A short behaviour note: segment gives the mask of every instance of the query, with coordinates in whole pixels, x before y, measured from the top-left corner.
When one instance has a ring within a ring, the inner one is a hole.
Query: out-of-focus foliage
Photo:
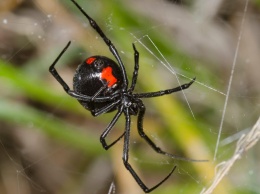
[[[150,92],[175,87],[196,77],[196,81],[188,90],[159,98],[144,100],[147,110],[144,126],[146,132],[156,144],[171,153],[184,157],[202,160],[206,158],[209,162],[190,162],[177,160],[156,154],[138,135],[136,128],[136,120],[133,116],[132,125],[130,161],[147,185],[152,186],[161,180],[173,166],[177,164],[177,169],[173,176],[153,192],[162,194],[183,193],[199,193],[205,187],[209,185],[213,177],[216,164],[227,159],[231,156],[241,131],[246,133],[259,115],[259,28],[259,1],[250,1],[245,13],[245,1],[219,1],[209,5],[202,0],[190,1],[143,0],[123,1],[117,0],[107,1],[103,0],[97,1],[77,0],[91,17],[93,17],[116,46],[125,64],[130,81],[134,65],[133,42],[140,53],[140,68],[136,92]],[[73,99],[67,95],[59,84],[48,72],[48,68],[69,40],[72,40],[72,45],[56,66],[65,81],[71,85],[74,72],[78,64],[87,57],[93,55],[104,55],[113,58],[107,47],[99,36],[89,25],[87,20],[73,5],[69,0],[56,1],[50,0],[4,1],[0,3],[0,148],[0,193],[36,194],[44,192],[52,194],[91,193],[107,194],[112,182],[115,182],[115,193],[132,194],[142,193],[142,191],[124,167],[122,160],[123,139],[108,151],[104,151],[99,141],[99,136],[113,117],[114,112],[94,118]],[[249,152],[247,156],[236,165],[228,177],[221,182],[215,193],[257,193],[259,181],[259,146]],[[226,99],[228,103],[222,127],[221,139],[215,162],[213,157]],[[122,117],[108,138],[109,143],[119,136],[124,129],[124,118]],[[226,96],[234,61],[236,62],[228,100]],[[178,77],[163,65],[168,63],[177,73]],[[238,56],[234,59],[239,44]],[[244,16],[244,24],[240,26]]]

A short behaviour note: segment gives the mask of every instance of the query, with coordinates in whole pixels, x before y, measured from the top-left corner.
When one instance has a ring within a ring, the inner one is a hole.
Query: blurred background
[[[196,82],[187,90],[162,97],[144,100],[147,110],[144,122],[144,130],[154,142],[164,150],[182,157],[205,160],[209,162],[193,162],[181,161],[157,154],[137,135],[136,118],[132,116],[130,152],[130,162],[148,187],[152,187],[163,179],[176,164],[177,169],[167,181],[153,192],[162,194],[183,193],[199,193],[211,184],[218,164],[229,159],[235,150],[237,140],[244,134],[249,132],[259,116],[260,92],[259,79],[260,43],[260,0],[232,0],[228,1],[218,0],[207,1],[203,0],[117,0],[105,1],[77,0],[87,13],[96,20],[105,33],[113,42],[124,61],[129,80],[131,79],[134,65],[132,42],[140,53],[140,70],[135,92],[146,92],[167,89],[186,83],[196,76]],[[95,118],[74,99],[68,96],[56,80],[50,75],[48,68],[70,39],[72,44],[56,66],[63,79],[72,87],[72,79],[76,68],[84,59],[92,55],[103,55],[114,59],[104,42],[90,26],[87,20],[69,0],[0,0],[0,166],[0,194],[36,194],[40,193],[57,194],[138,194],[143,192],[122,163],[123,139],[107,151],[103,150],[98,138],[116,113],[106,114]],[[260,173],[259,165],[260,155],[258,143],[238,160],[213,193],[251,193],[259,193]],[[122,117],[106,140],[110,143],[124,131],[124,117]]]

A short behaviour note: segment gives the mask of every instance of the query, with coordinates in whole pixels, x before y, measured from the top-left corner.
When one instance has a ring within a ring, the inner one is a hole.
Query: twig
[[[236,149],[232,157],[227,161],[222,162],[217,165],[217,170],[216,174],[212,183],[208,188],[209,189],[204,188],[201,193],[202,194],[209,194],[213,192],[213,191],[219,183],[223,178],[229,171],[235,162],[236,160],[240,159],[243,153],[252,147],[259,141],[260,137],[260,116],[258,120],[256,123],[253,127],[247,134],[243,134],[240,138],[237,143]]]
[[[109,189],[108,194],[115,194],[115,186],[114,182],[112,182]]]

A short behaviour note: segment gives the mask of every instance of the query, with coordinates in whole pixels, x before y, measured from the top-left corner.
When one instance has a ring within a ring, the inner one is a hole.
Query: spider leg
[[[135,65],[133,74],[132,81],[131,85],[129,89],[129,92],[132,92],[134,89],[137,81],[139,66],[139,53],[136,48],[134,44],[133,43],[134,55]]]
[[[128,108],[126,108],[124,112],[125,113],[126,123],[125,135],[124,139],[123,156],[123,162],[128,171],[129,171],[135,180],[145,193],[149,193],[150,192],[158,187],[169,178],[176,168],[176,166],[172,169],[170,173],[161,181],[157,184],[151,188],[148,188],[143,182],[137,174],[133,169],[129,162],[128,163],[129,156],[130,130],[130,122],[131,124],[130,114]]]
[[[133,94],[134,97],[139,98],[148,98],[161,96],[169,94],[183,90],[184,90],[190,87],[194,82],[196,78],[192,78],[194,79],[190,82],[182,85],[178,87],[166,90],[157,91],[157,92],[141,93]]]
[[[121,59],[119,55],[117,50],[113,44],[110,39],[108,39],[104,33],[95,21],[87,14],[75,0],[71,0],[71,1],[81,12],[89,21],[89,22],[92,27],[101,37],[107,45],[109,47],[110,51],[114,56],[118,62],[120,67],[122,71],[123,77],[123,91],[127,91],[126,90],[128,86],[128,82],[126,73],[125,68]]]
[[[104,91],[104,90],[109,86],[105,85],[103,86],[92,96],[91,101],[94,101],[98,95]]]
[[[77,100],[86,101],[104,102],[111,101],[115,98],[119,96],[119,94],[115,94],[110,96],[99,97],[95,97],[94,100],[92,96],[88,96],[83,94],[80,94],[72,90],[68,90],[68,91],[65,90],[70,96],[77,99]]]
[[[66,92],[68,92],[70,89],[68,85],[66,83],[61,77],[56,70],[55,67],[54,67],[59,60],[66,51],[70,45],[71,43],[71,42],[70,40],[67,44],[55,60],[49,68],[49,71],[53,76],[63,87]]]
[[[153,142],[145,133],[143,129],[143,120],[145,113],[146,108],[145,107],[141,100],[140,100],[138,104],[139,110],[138,118],[137,122],[137,126],[139,134],[156,152],[160,154],[165,155],[174,159],[186,161],[193,162],[205,162],[209,160],[197,160],[183,157],[177,156],[173,154],[168,153],[164,151]]]
[[[113,127],[118,120],[121,115],[123,111],[123,107],[122,105],[114,117],[105,130],[101,135],[100,137],[100,141],[104,149],[107,150],[111,147],[116,143],[124,136],[125,132],[118,138],[115,141],[108,145],[109,144],[107,144],[105,139],[110,132]]]
[[[106,106],[96,110],[91,111],[92,115],[95,117],[100,115],[104,113],[106,113],[110,111],[112,109],[117,105],[119,104],[121,100],[120,99],[116,101],[111,103]]]

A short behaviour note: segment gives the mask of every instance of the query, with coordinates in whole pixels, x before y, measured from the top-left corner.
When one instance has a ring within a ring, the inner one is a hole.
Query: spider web
[[[133,68],[133,52],[130,43],[135,43],[140,53],[140,73],[136,88],[138,92],[165,89],[188,82],[196,76],[196,81],[189,89],[172,95],[169,101],[177,101],[182,107],[165,115],[161,109],[163,102],[155,99],[145,101],[147,112],[144,125],[146,132],[153,141],[165,150],[178,155],[198,159],[209,159],[207,163],[193,163],[178,161],[156,154],[139,138],[135,128],[136,119],[132,120],[131,162],[146,184],[151,186],[161,180],[172,166],[179,165],[174,175],[154,192],[163,193],[170,191],[174,193],[236,193],[239,189],[248,193],[258,193],[259,175],[258,161],[259,157],[257,143],[259,136],[259,78],[255,76],[259,70],[259,65],[251,65],[259,62],[257,40],[259,13],[251,8],[259,6],[257,2],[245,1],[224,3],[220,1],[214,1],[209,5],[203,0],[194,1],[192,6],[189,1],[171,1],[171,5],[164,1],[135,1],[120,3],[115,0],[110,2],[116,6],[111,7],[105,2],[85,2],[77,0],[87,11],[91,3],[95,9],[88,11],[98,22],[119,50],[126,65],[129,79]],[[9,6],[9,11],[1,16],[3,36],[0,54],[2,60],[0,78],[1,86],[0,119],[0,145],[1,155],[0,170],[2,177],[0,181],[0,193],[90,193],[143,193],[122,164],[122,140],[109,151],[104,151],[99,144],[98,137],[113,115],[105,115],[100,118],[93,118],[75,102],[65,96],[61,88],[46,72],[52,61],[69,40],[73,40],[73,45],[66,56],[59,62],[58,66],[64,78],[70,85],[76,63],[80,63],[82,59],[93,54],[111,55],[100,38],[90,29],[87,20],[67,2],[35,1],[15,5],[15,13]],[[171,124],[175,117],[184,118],[193,123],[192,128],[201,139],[190,138],[188,134],[183,133],[184,129]],[[121,22],[118,16],[129,17],[135,13],[128,14],[124,7],[140,12],[146,17],[133,27]],[[108,140],[112,141],[122,130],[125,119],[121,119]],[[173,56],[167,52],[166,44],[178,46],[170,47]],[[152,79],[150,83],[156,87],[147,86],[144,80]],[[194,141],[202,142],[199,148],[195,147]],[[223,20],[213,19],[215,15],[221,15]],[[186,114],[179,114],[178,110],[186,110]],[[236,189],[231,185],[241,185]],[[166,38],[158,40],[157,36]],[[38,84],[39,91],[34,85]],[[208,173],[203,172],[204,167]],[[232,7],[236,3],[237,8]]]

